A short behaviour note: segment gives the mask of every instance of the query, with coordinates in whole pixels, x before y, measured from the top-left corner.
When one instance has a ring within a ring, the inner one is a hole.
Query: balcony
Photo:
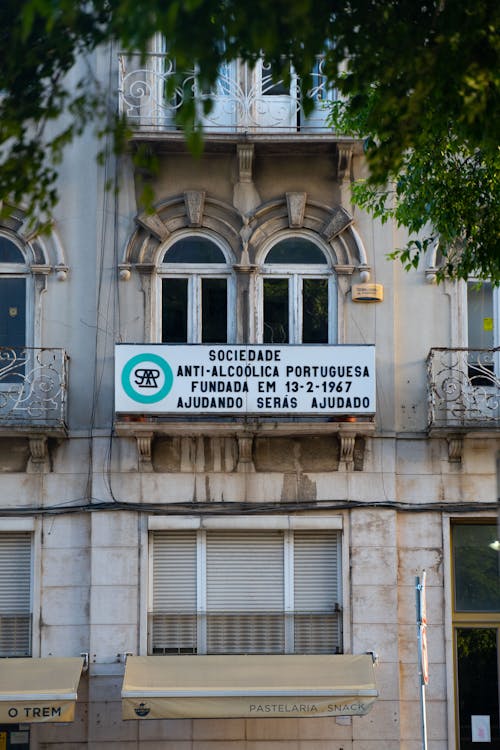
[[[16,434],[48,433],[53,436],[64,435],[66,431],[67,361],[67,357],[64,351],[60,349],[13,347],[0,347],[0,434]]]
[[[500,430],[500,348],[485,350],[435,348],[430,351],[427,361],[429,396],[429,429],[431,433],[464,433]]]
[[[121,55],[119,61],[120,78],[119,95],[120,111],[134,129],[145,132],[172,133],[178,132],[175,117],[187,94],[193,94],[199,107],[200,118],[205,134],[309,134],[309,136],[332,133],[328,123],[329,105],[336,97],[336,92],[328,86],[323,70],[324,58],[318,57],[310,78],[310,85],[307,96],[314,102],[313,111],[306,117],[303,110],[297,76],[292,75],[289,86],[274,79],[270,67],[263,61],[258,61],[253,69],[246,63],[235,61],[223,65],[214,91],[204,91],[199,87],[195,70],[186,71],[170,96],[168,82],[176,73],[175,62],[163,54],[151,53],[145,57],[138,55]],[[210,99],[213,104],[209,114],[203,114],[203,104]]]

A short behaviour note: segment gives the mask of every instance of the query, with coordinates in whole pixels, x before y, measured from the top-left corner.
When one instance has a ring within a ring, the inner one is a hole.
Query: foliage
[[[124,51],[145,51],[154,32],[163,32],[180,71],[197,67],[203,91],[213,86],[221,62],[241,58],[254,63],[261,54],[286,78],[292,64],[306,90],[316,54],[325,53],[328,80],[350,99],[350,115],[363,120],[363,134],[373,135],[367,153],[374,185],[380,185],[401,171],[408,176],[407,152],[426,154],[434,137],[444,150],[449,130],[457,170],[479,178],[478,164],[486,167],[479,188],[488,195],[488,174],[497,167],[500,120],[500,5],[494,0],[312,0],[253,0],[118,0],[4,0],[0,5],[0,91],[0,195],[17,203],[30,199],[33,216],[48,215],[56,200],[57,167],[66,146],[92,123],[104,135],[112,133],[117,151],[123,149],[127,136],[126,125],[117,119],[111,81],[98,82],[94,76],[92,55],[97,46],[108,43]],[[200,144],[200,129],[192,99],[180,112],[180,121],[193,147]],[[468,233],[478,238],[469,253],[474,254],[480,246],[497,255],[497,248],[485,243],[487,225],[481,220],[482,231],[473,229]],[[477,265],[485,273],[496,270],[479,258]],[[466,181],[454,180],[448,189],[462,188]],[[465,273],[466,265],[454,264],[449,270]],[[458,225],[449,222],[448,241]],[[370,94],[375,81],[379,95],[374,100]],[[488,197],[484,203],[486,212],[491,203]],[[463,194],[467,206],[471,192]],[[424,163],[413,168],[426,171]],[[451,156],[448,174],[452,181]],[[459,166],[462,152],[465,166]],[[482,204],[482,196],[472,204]]]
[[[467,279],[472,276],[500,283],[500,151],[475,148],[460,136],[454,124],[449,121],[438,124],[433,112],[427,112],[420,122],[421,131],[420,148],[407,150],[403,155],[397,168],[389,170],[388,181],[371,176],[368,180],[356,182],[353,188],[353,199],[356,204],[370,211],[383,222],[392,219],[409,230],[411,238],[405,247],[394,252],[388,257],[400,259],[407,270],[417,266],[429,247],[439,246],[440,266],[437,275],[438,281],[446,277]],[[374,87],[367,98],[365,113],[358,108],[353,112],[348,101],[335,103],[332,114],[332,124],[338,129],[358,136],[369,131],[367,121],[371,116],[381,95],[378,87]],[[366,150],[378,149],[375,131],[365,142]]]

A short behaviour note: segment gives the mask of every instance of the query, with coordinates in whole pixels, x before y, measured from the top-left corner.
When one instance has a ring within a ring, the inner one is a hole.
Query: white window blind
[[[150,653],[334,653],[341,650],[340,583],[340,532],[335,530],[262,531],[258,530],[208,531],[152,531],[152,598],[150,618]]]
[[[30,533],[20,532],[1,533],[0,534],[0,657],[30,656],[31,652],[31,557],[32,542]]]
[[[340,641],[340,619],[338,615],[340,608],[340,536],[338,531],[296,531],[294,537],[294,651],[298,653],[330,653],[335,652]]]
[[[154,611],[152,616],[151,631],[154,652],[165,653],[197,653],[197,625],[196,621],[197,599],[197,540],[195,532],[159,532],[154,534],[153,557],[153,595]]]
[[[215,532],[207,535],[207,557],[206,561],[207,581],[207,649],[209,653],[281,653],[284,648],[283,610],[284,606],[284,579],[283,534],[279,532]]]

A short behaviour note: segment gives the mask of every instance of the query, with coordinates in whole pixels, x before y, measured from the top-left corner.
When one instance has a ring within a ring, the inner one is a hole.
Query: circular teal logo
[[[156,403],[168,395],[172,387],[174,377],[170,366],[167,361],[158,355],[150,353],[144,353],[132,357],[123,368],[121,380],[124,391],[130,398],[139,403],[146,404]]]

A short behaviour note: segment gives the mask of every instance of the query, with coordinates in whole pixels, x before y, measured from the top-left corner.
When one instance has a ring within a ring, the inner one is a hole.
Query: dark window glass
[[[472,750],[483,747],[492,750],[500,750],[498,674],[498,648],[496,628],[457,628],[456,633],[457,664],[458,670],[459,734],[460,750]],[[472,716],[489,716],[490,722],[491,742],[472,741]]]
[[[499,573],[500,557],[497,551],[488,546],[497,539],[496,524],[486,525],[456,525],[453,530],[453,552],[455,583],[455,611],[483,611],[496,612],[500,611],[500,578]]]
[[[171,343],[183,343],[187,342],[188,323],[188,280],[183,278],[168,278],[162,280],[162,342]]]
[[[0,237],[0,263],[8,263],[25,264],[25,258],[21,252],[13,242],[4,237]]]
[[[7,278],[0,278],[0,383],[20,383],[24,380],[26,357],[26,280],[22,278]]]
[[[10,278],[0,278],[0,346],[7,347],[25,347],[26,315],[26,280],[23,278]]]
[[[327,262],[325,256],[319,247],[313,243],[303,238],[287,238],[275,244],[267,254],[265,262],[269,264],[317,264],[326,265]]]
[[[288,343],[289,339],[289,302],[288,279],[264,279],[264,343],[277,343],[279,344]]]
[[[187,263],[194,264],[217,263],[226,263],[225,257],[220,248],[207,238],[194,236],[179,240],[170,247],[163,258],[163,263]]]
[[[202,343],[223,343],[227,342],[227,283],[226,279],[218,279],[204,278],[202,281]]]
[[[303,321],[302,342],[311,344],[328,343],[328,281],[325,279],[303,279]]]
[[[263,61],[262,68],[262,94],[265,96],[290,96],[290,84],[285,85],[283,73],[275,66],[273,66],[269,63]]]

